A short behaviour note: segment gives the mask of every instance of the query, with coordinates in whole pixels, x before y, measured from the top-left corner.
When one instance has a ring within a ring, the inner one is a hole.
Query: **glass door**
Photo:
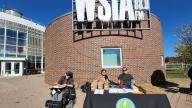
[[[2,76],[3,72],[3,64],[0,60],[0,78]]]
[[[23,70],[23,62],[5,62],[5,66],[4,75],[3,74],[4,77],[15,76],[22,76]]]
[[[11,76],[12,72],[11,73],[12,69],[12,65],[11,64],[13,63],[9,62],[6,62],[5,65],[5,76]]]
[[[13,75],[21,74],[20,73],[20,63],[19,62],[15,62],[14,64],[14,68]]]

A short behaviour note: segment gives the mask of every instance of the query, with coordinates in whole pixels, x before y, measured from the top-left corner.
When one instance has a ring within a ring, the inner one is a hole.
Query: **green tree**
[[[185,24],[178,28],[176,35],[179,39],[180,43],[176,46],[175,51],[176,52],[178,57],[180,58],[181,62],[187,63],[192,61],[191,59],[192,57],[192,24]]]
[[[177,53],[178,61],[183,63],[187,63],[186,64],[190,62],[191,62],[191,56],[192,58],[190,51],[190,46],[182,44],[181,44],[177,46],[176,45],[175,52]]]

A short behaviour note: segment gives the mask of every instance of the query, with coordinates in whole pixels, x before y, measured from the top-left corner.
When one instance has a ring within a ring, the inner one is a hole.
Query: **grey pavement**
[[[45,108],[45,100],[50,99],[50,95],[49,85],[45,84],[44,80],[44,76],[43,74],[41,75],[35,75],[18,77],[8,78],[0,78],[0,108]],[[166,93],[171,104],[172,108],[192,108],[192,95],[190,95],[186,92],[185,92],[188,88],[190,83],[190,79],[179,79],[175,78],[177,79],[169,79],[167,80],[178,84],[180,85],[177,87],[169,88],[169,91],[167,92]],[[78,89],[77,90],[77,100],[75,105],[74,108],[82,108],[85,97],[85,94],[83,93]]]
[[[9,78],[0,78],[0,108],[45,108],[45,101],[48,99],[50,99],[50,95],[49,85],[45,84],[44,79],[44,75],[31,75],[33,76],[28,76]],[[74,108],[82,108],[85,95],[84,93],[80,92],[80,90],[77,90],[77,94],[78,98],[77,100]]]

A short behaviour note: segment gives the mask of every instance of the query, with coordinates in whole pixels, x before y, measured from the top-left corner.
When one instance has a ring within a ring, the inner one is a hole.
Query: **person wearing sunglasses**
[[[130,74],[128,72],[126,67],[123,67],[122,70],[122,74],[119,75],[118,80],[119,84],[121,88],[132,88],[133,90],[134,84],[133,76]]]

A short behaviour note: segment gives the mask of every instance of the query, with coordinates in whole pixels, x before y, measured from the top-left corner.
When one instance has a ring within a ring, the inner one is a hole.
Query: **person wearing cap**
[[[122,70],[122,74],[120,74],[118,78],[119,84],[121,87],[122,88],[133,88],[134,84],[133,76],[130,74],[128,72],[126,67],[123,67]]]

